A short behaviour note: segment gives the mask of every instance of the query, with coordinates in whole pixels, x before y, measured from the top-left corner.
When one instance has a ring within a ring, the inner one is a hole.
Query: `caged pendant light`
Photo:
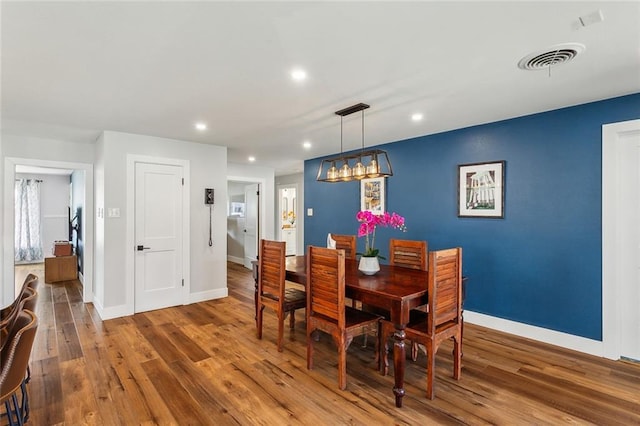
[[[364,110],[370,107],[368,104],[360,103],[335,112],[335,114],[341,116],[341,124],[340,139],[341,145],[340,156],[323,159],[320,164],[316,180],[323,182],[346,182],[354,179],[359,180],[366,178],[386,177],[393,175],[391,164],[386,151],[376,149],[364,151]],[[349,154],[343,154],[343,117],[356,112],[361,112],[362,134],[362,144],[360,152]]]

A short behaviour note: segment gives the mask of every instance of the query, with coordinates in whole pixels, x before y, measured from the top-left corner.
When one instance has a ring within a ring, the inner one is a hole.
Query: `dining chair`
[[[260,244],[258,266],[258,300],[257,323],[257,338],[262,339],[263,313],[265,307],[272,309],[277,313],[278,329],[277,345],[278,351],[282,352],[284,324],[287,315],[290,314],[290,329],[295,328],[295,310],[306,308],[306,292],[295,288],[286,288],[285,276],[286,272],[285,263],[286,243],[282,241],[273,241],[262,239]]]
[[[427,241],[404,240],[391,238],[389,242],[389,246],[390,264],[398,266],[427,271],[428,264],[427,261]]]
[[[30,273],[26,277],[16,298],[11,304],[0,310],[0,321],[1,321],[10,316],[13,311],[17,309],[20,302],[25,296],[24,293],[28,288],[36,291],[39,281],[36,275]]]
[[[340,249],[344,250],[346,259],[356,259],[357,244],[356,235],[346,235],[330,234],[330,238],[335,241],[335,247],[330,248]]]
[[[29,409],[28,396],[25,377],[38,324],[36,315],[31,310],[22,310],[8,335],[8,340],[0,352],[0,404],[4,404],[9,425],[17,424],[22,425],[28,420]],[[18,402],[18,389],[22,390],[22,404]]]
[[[21,311],[26,309],[31,311],[35,311],[38,293],[29,287],[26,287],[22,293],[18,302],[15,306],[15,308],[10,311],[7,316],[0,321],[0,351],[8,342],[7,335],[10,333]]]
[[[410,322],[405,329],[406,339],[423,344],[426,350],[427,364],[427,398],[433,399],[434,395],[435,355],[441,343],[448,339],[452,338],[454,343],[453,358],[453,377],[458,381],[461,373],[462,317],[462,248],[449,249],[429,252],[428,291],[428,312],[412,310]],[[388,368],[387,354],[388,350],[388,339],[394,333],[395,327],[390,322],[382,321],[381,326],[381,369],[383,374],[387,374]]]
[[[313,333],[319,330],[331,335],[338,348],[338,381],[339,389],[344,390],[346,386],[346,359],[347,349],[355,336],[372,331],[378,331],[380,317],[374,314],[355,309],[345,305],[345,255],[344,250],[309,246],[307,250],[307,308],[306,312],[307,328],[307,369],[313,369],[314,339]],[[376,343],[376,351],[380,350]]]

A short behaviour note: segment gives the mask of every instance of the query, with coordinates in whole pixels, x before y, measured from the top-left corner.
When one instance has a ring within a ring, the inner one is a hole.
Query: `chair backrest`
[[[335,241],[335,249],[339,249],[344,250],[346,259],[356,259],[356,245],[357,241],[355,235],[343,235],[331,234],[331,238]]]
[[[320,247],[309,246],[307,250],[307,310],[309,316],[321,316],[336,321],[339,328],[344,328],[345,322],[345,254],[343,249],[331,249]]]
[[[427,319],[427,328],[429,332],[433,333],[438,326],[448,322],[460,322],[461,318],[462,288],[462,249],[460,247],[449,249],[429,252],[428,288],[429,308]]]
[[[27,310],[35,312],[38,294],[36,291],[28,287],[23,293],[23,297],[16,309],[12,311],[8,317],[0,321],[0,352],[9,341],[8,335],[12,333],[12,330],[16,330],[16,322],[19,317],[20,312]]]
[[[11,312],[18,308],[19,304],[24,297],[26,297],[25,292],[28,289],[36,290],[39,282],[37,276],[30,273],[26,277],[16,298],[11,304],[0,310],[0,320],[3,320],[10,315]]]
[[[0,320],[0,328],[6,327],[7,323],[14,320],[20,310],[23,309],[22,306],[26,299],[32,299],[37,292],[30,287],[26,286],[21,291],[19,295],[13,303],[3,311]]]
[[[274,241],[262,239],[260,243],[259,253],[258,292],[260,296],[267,294],[276,297],[280,300],[284,298],[285,284],[285,276],[286,272],[285,265],[286,242],[282,241]]]
[[[428,266],[427,257],[427,242],[425,241],[404,240],[396,239],[390,239],[389,246],[390,260],[390,264],[404,267],[426,271]]]
[[[21,311],[15,324],[15,330],[8,336],[9,340],[0,353],[0,402],[4,401],[19,388],[25,376],[37,328],[37,319],[34,313],[28,310]]]

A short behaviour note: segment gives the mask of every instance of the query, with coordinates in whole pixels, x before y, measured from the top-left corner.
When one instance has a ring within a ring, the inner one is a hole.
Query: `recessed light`
[[[303,143],[303,147],[306,149],[310,149],[312,145],[311,142],[307,141],[304,141]]]
[[[195,128],[198,130],[202,131],[207,129],[207,127],[206,123],[200,122],[199,122],[195,124]]]
[[[291,71],[291,78],[295,81],[302,81],[306,79],[307,75],[306,71],[302,69],[298,68],[297,68]]]
[[[249,162],[255,162],[256,160],[257,159],[253,156],[249,156],[248,159]]]
[[[414,121],[421,121],[423,118],[423,114],[421,113],[414,113],[413,115],[412,113],[411,119]]]

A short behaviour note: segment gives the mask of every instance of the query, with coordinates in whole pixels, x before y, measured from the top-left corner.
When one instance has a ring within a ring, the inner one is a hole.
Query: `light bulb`
[[[352,171],[347,162],[345,160],[345,162],[341,168],[339,174],[341,179],[346,181],[347,180],[351,180],[352,172]]]
[[[365,177],[366,175],[366,169],[364,165],[362,163],[360,159],[359,160],[353,168],[353,177],[357,179],[361,179]]]
[[[379,167],[377,162],[376,159],[372,159],[368,167],[367,168],[367,175],[370,177],[377,177],[379,173]]]
[[[338,177],[338,171],[336,167],[335,168],[335,163],[332,163],[330,168],[328,169],[327,174],[327,179],[332,180],[336,180]]]

